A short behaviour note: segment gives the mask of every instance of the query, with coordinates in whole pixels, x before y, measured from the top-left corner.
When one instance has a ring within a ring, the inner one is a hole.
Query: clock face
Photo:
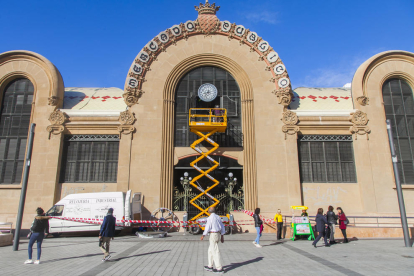
[[[206,102],[210,102],[214,100],[217,96],[218,92],[216,87],[212,84],[208,83],[201,85],[198,90],[198,95],[200,99]]]

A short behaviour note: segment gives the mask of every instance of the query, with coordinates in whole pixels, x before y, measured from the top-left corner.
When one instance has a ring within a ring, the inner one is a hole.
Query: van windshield
[[[51,209],[47,211],[46,215],[49,216],[62,216],[64,207],[63,205],[54,205]]]

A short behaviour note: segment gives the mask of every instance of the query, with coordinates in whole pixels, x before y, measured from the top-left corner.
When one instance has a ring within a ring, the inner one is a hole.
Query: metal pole
[[[388,118],[386,121],[390,147],[391,151],[393,166],[397,193],[399,205],[401,220],[403,230],[405,245],[407,247],[411,247],[411,245],[408,228],[407,221],[405,206],[404,201],[399,174],[397,164],[397,157],[395,153],[395,150],[393,141],[393,136],[391,126],[391,122]]]
[[[31,159],[32,149],[33,145],[34,131],[36,124],[32,123],[30,127],[28,146],[26,156],[26,160],[23,177],[19,207],[17,217],[15,233],[13,247],[13,251],[17,251],[19,247],[20,233],[23,215],[26,195],[28,178],[29,174]]]

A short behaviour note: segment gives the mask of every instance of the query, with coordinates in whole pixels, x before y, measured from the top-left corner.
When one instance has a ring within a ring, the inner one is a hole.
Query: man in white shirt
[[[215,214],[215,207],[210,207],[209,210],[210,215],[207,220],[206,224],[205,229],[201,238],[202,241],[206,235],[210,232],[210,245],[208,251],[208,266],[203,267],[208,271],[213,272],[213,262],[216,267],[215,273],[219,274],[223,274],[224,272],[223,268],[222,268],[220,252],[218,244],[221,235],[221,242],[224,243],[225,228],[220,217]]]

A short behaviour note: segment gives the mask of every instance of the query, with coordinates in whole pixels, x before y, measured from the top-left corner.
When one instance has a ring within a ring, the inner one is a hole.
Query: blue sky
[[[118,87],[122,88],[130,65],[141,48],[158,33],[175,24],[197,18],[197,13],[194,8],[200,1],[187,0],[181,1],[101,0],[71,0],[37,1],[20,0],[18,1],[2,1],[0,16],[0,52],[15,50],[28,50],[36,52],[48,58],[61,71],[66,87]],[[271,44],[279,54],[287,68],[294,88],[299,86],[320,87],[339,87],[351,81],[355,71],[361,63],[373,55],[382,51],[399,49],[414,52],[414,0],[341,0],[330,0],[240,1],[218,0],[210,3],[216,2],[221,8],[217,15],[219,19],[241,24],[257,33]]]

